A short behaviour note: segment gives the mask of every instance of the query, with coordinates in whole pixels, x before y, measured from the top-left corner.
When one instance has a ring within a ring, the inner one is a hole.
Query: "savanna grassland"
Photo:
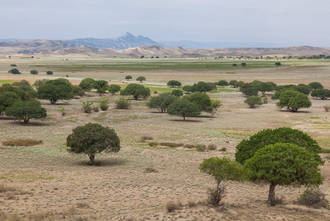
[[[205,159],[213,156],[234,158],[235,148],[240,141],[265,128],[290,127],[306,132],[319,143],[323,149],[330,150],[330,112],[325,112],[323,107],[330,104],[330,100],[321,100],[311,99],[312,107],[296,113],[281,111],[268,93],[269,102],[257,108],[251,109],[244,103],[245,97],[236,88],[226,87],[219,87],[208,94],[211,98],[221,100],[222,105],[215,114],[203,113],[200,117],[189,118],[185,122],[178,117],[160,113],[146,106],[146,100],[130,100],[131,108],[126,110],[115,109],[115,102],[121,96],[105,94],[110,100],[110,108],[106,111],[93,112],[88,114],[81,111],[81,101],[99,101],[100,97],[97,93],[91,92],[79,99],[60,101],[55,105],[50,105],[49,101],[41,100],[42,106],[47,109],[47,118],[43,120],[31,120],[31,124],[25,125],[3,115],[0,119],[0,141],[22,138],[41,140],[41,144],[25,147],[0,145],[0,220],[175,220],[330,220],[330,213],[328,209],[314,209],[296,204],[298,196],[304,191],[303,187],[278,187],[277,194],[284,202],[272,208],[266,204],[268,186],[248,183],[228,182],[224,204],[221,208],[209,207],[203,203],[207,197],[207,190],[214,185],[212,177],[199,172],[199,164]],[[89,77],[124,86],[131,81],[124,81],[125,75],[132,75],[134,79],[142,74],[147,79],[143,84],[151,89],[153,97],[155,90],[159,93],[171,91],[165,84],[170,80],[179,80],[185,85],[200,81],[213,82],[221,80],[240,80],[248,82],[255,80],[272,81],[278,84],[297,84],[318,81],[330,89],[330,62],[323,60],[282,60],[280,68],[273,64],[277,61],[263,60],[256,61],[242,60],[185,59],[130,59],[86,57],[42,57],[29,58],[0,59],[0,84],[9,83],[25,79],[32,83],[37,80],[67,77],[73,84],[77,84],[84,78]],[[115,129],[121,140],[121,151],[115,154],[103,153],[96,156],[96,166],[89,166],[87,155],[75,155],[67,152],[66,139],[73,129],[89,122],[98,123]],[[322,153],[325,164],[320,168],[324,180],[320,188],[330,201],[330,153]],[[216,149],[201,151],[196,148],[185,148],[190,145],[215,145]],[[7,73],[11,64],[16,64],[22,74],[15,75]],[[177,204],[178,209],[170,213],[164,207],[171,201]],[[160,143],[176,143],[178,147],[169,147]],[[33,75],[29,73],[33,69],[38,69],[39,75]],[[44,73],[49,70],[54,71],[54,75],[49,76]],[[246,68],[241,66],[241,62],[247,62]],[[157,146],[148,144],[157,141]],[[153,140],[142,140],[146,136]]]

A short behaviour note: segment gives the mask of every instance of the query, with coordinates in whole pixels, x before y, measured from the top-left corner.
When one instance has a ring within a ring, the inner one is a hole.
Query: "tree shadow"
[[[185,120],[181,119],[172,119],[169,121],[180,122],[188,122],[193,123],[202,122],[200,120],[196,120],[188,119]]]
[[[304,113],[312,113],[309,111],[298,111],[294,112],[289,110],[280,110],[280,112],[286,112],[295,114]]]
[[[215,116],[209,115],[201,115],[199,116],[194,117],[197,118],[210,118],[208,119],[213,118],[217,118]]]
[[[1,117],[0,115],[0,120],[16,120],[16,118],[12,117],[10,117],[2,115]]]
[[[25,123],[21,121],[14,121],[10,123],[12,124],[22,126],[33,126],[31,127],[36,126],[48,126],[52,125],[52,123],[40,122],[33,122]]]
[[[125,159],[112,158],[110,159],[95,160],[94,164],[91,164],[90,161],[86,160],[82,161],[77,161],[73,163],[74,165],[83,166],[100,167],[106,167],[119,166],[124,165],[129,161]]]

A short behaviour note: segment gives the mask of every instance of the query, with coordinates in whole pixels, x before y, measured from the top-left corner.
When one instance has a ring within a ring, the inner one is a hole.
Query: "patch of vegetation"
[[[297,202],[302,205],[309,206],[307,207],[312,207],[318,209],[323,207],[324,208],[329,208],[329,203],[327,199],[325,198],[325,194],[321,192],[321,190],[317,188],[307,188],[302,195],[300,195]]]
[[[38,145],[44,143],[40,140],[30,139],[10,139],[8,140],[2,141],[2,144],[5,146],[33,146]]]

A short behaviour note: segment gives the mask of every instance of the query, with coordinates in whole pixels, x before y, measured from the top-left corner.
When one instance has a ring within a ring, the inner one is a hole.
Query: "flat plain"
[[[201,203],[207,199],[207,190],[214,185],[213,178],[200,172],[198,168],[203,159],[214,156],[234,158],[235,146],[243,139],[262,129],[286,126],[302,130],[318,141],[322,148],[330,150],[330,112],[325,112],[323,106],[330,105],[330,100],[312,100],[312,107],[296,113],[279,110],[269,96],[269,103],[250,110],[244,102],[244,96],[235,88],[221,88],[209,94],[212,98],[221,100],[222,106],[214,115],[206,114],[184,122],[178,117],[158,113],[146,107],[146,101],[131,101],[131,108],[127,110],[115,110],[115,102],[120,95],[107,95],[111,101],[109,110],[88,114],[81,112],[81,101],[101,99],[98,95],[92,92],[87,97],[60,102],[56,105],[50,105],[48,101],[42,101],[43,106],[47,109],[48,117],[44,120],[33,120],[27,127],[6,117],[0,117],[0,141],[16,138],[30,138],[44,141],[40,145],[29,147],[9,147],[0,145],[0,189],[0,218],[15,220],[25,219],[29,220],[307,220],[330,220],[330,211],[325,209],[313,209],[295,204],[298,196],[305,188],[289,187],[279,187],[276,194],[284,199],[282,204],[270,208],[266,203],[268,186],[246,183],[228,182],[224,206],[220,209],[209,207]],[[178,80],[188,85],[199,81],[215,82],[221,80],[241,80],[249,82],[253,80],[272,81],[278,84],[294,84],[318,81],[330,89],[330,62],[323,60],[282,60],[280,68],[274,65],[275,61],[226,60],[222,61],[211,59],[131,59],[84,57],[42,57],[29,58],[0,59],[0,84],[25,79],[32,83],[36,80],[47,78],[66,77],[74,84],[78,84],[85,77],[108,80],[112,83],[124,85],[130,83],[124,80],[125,75],[132,75],[134,80],[137,76],[143,75],[148,79],[144,84],[159,92],[171,90],[166,87],[167,80]],[[100,154],[96,156],[98,166],[89,166],[87,156],[69,154],[65,146],[66,138],[74,128],[89,122],[95,122],[115,129],[121,140],[121,151],[115,154]],[[152,137],[155,142],[169,142],[185,144],[213,144],[217,146],[216,150],[201,152],[194,149],[151,146],[140,140],[144,136]],[[330,202],[330,154],[321,154],[325,161],[321,169],[324,180],[320,187]],[[171,201],[182,204],[181,208],[171,213],[166,212],[165,205]],[[22,75],[7,74],[11,64],[16,64]],[[38,69],[39,75],[33,75],[28,72],[33,69]],[[47,69],[55,72],[53,76],[46,76]],[[247,68],[240,67],[242,62],[247,62]],[[147,168],[155,169],[152,173],[145,172]],[[63,117],[60,111],[63,107],[66,114]],[[231,65],[238,64],[236,68]]]

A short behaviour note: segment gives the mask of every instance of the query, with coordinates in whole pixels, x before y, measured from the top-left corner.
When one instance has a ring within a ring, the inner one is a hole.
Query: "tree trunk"
[[[269,190],[268,202],[271,206],[275,206],[276,201],[275,194],[275,190],[276,184],[271,183]]]
[[[184,114],[183,117],[184,121],[186,118]]]
[[[50,100],[51,104],[55,104],[56,102],[57,101],[52,99]]]
[[[92,164],[93,166],[95,158],[95,154],[90,154],[90,156],[89,154],[90,164]]]
[[[29,122],[30,118],[26,116],[25,115],[23,120],[24,124],[27,124]]]

